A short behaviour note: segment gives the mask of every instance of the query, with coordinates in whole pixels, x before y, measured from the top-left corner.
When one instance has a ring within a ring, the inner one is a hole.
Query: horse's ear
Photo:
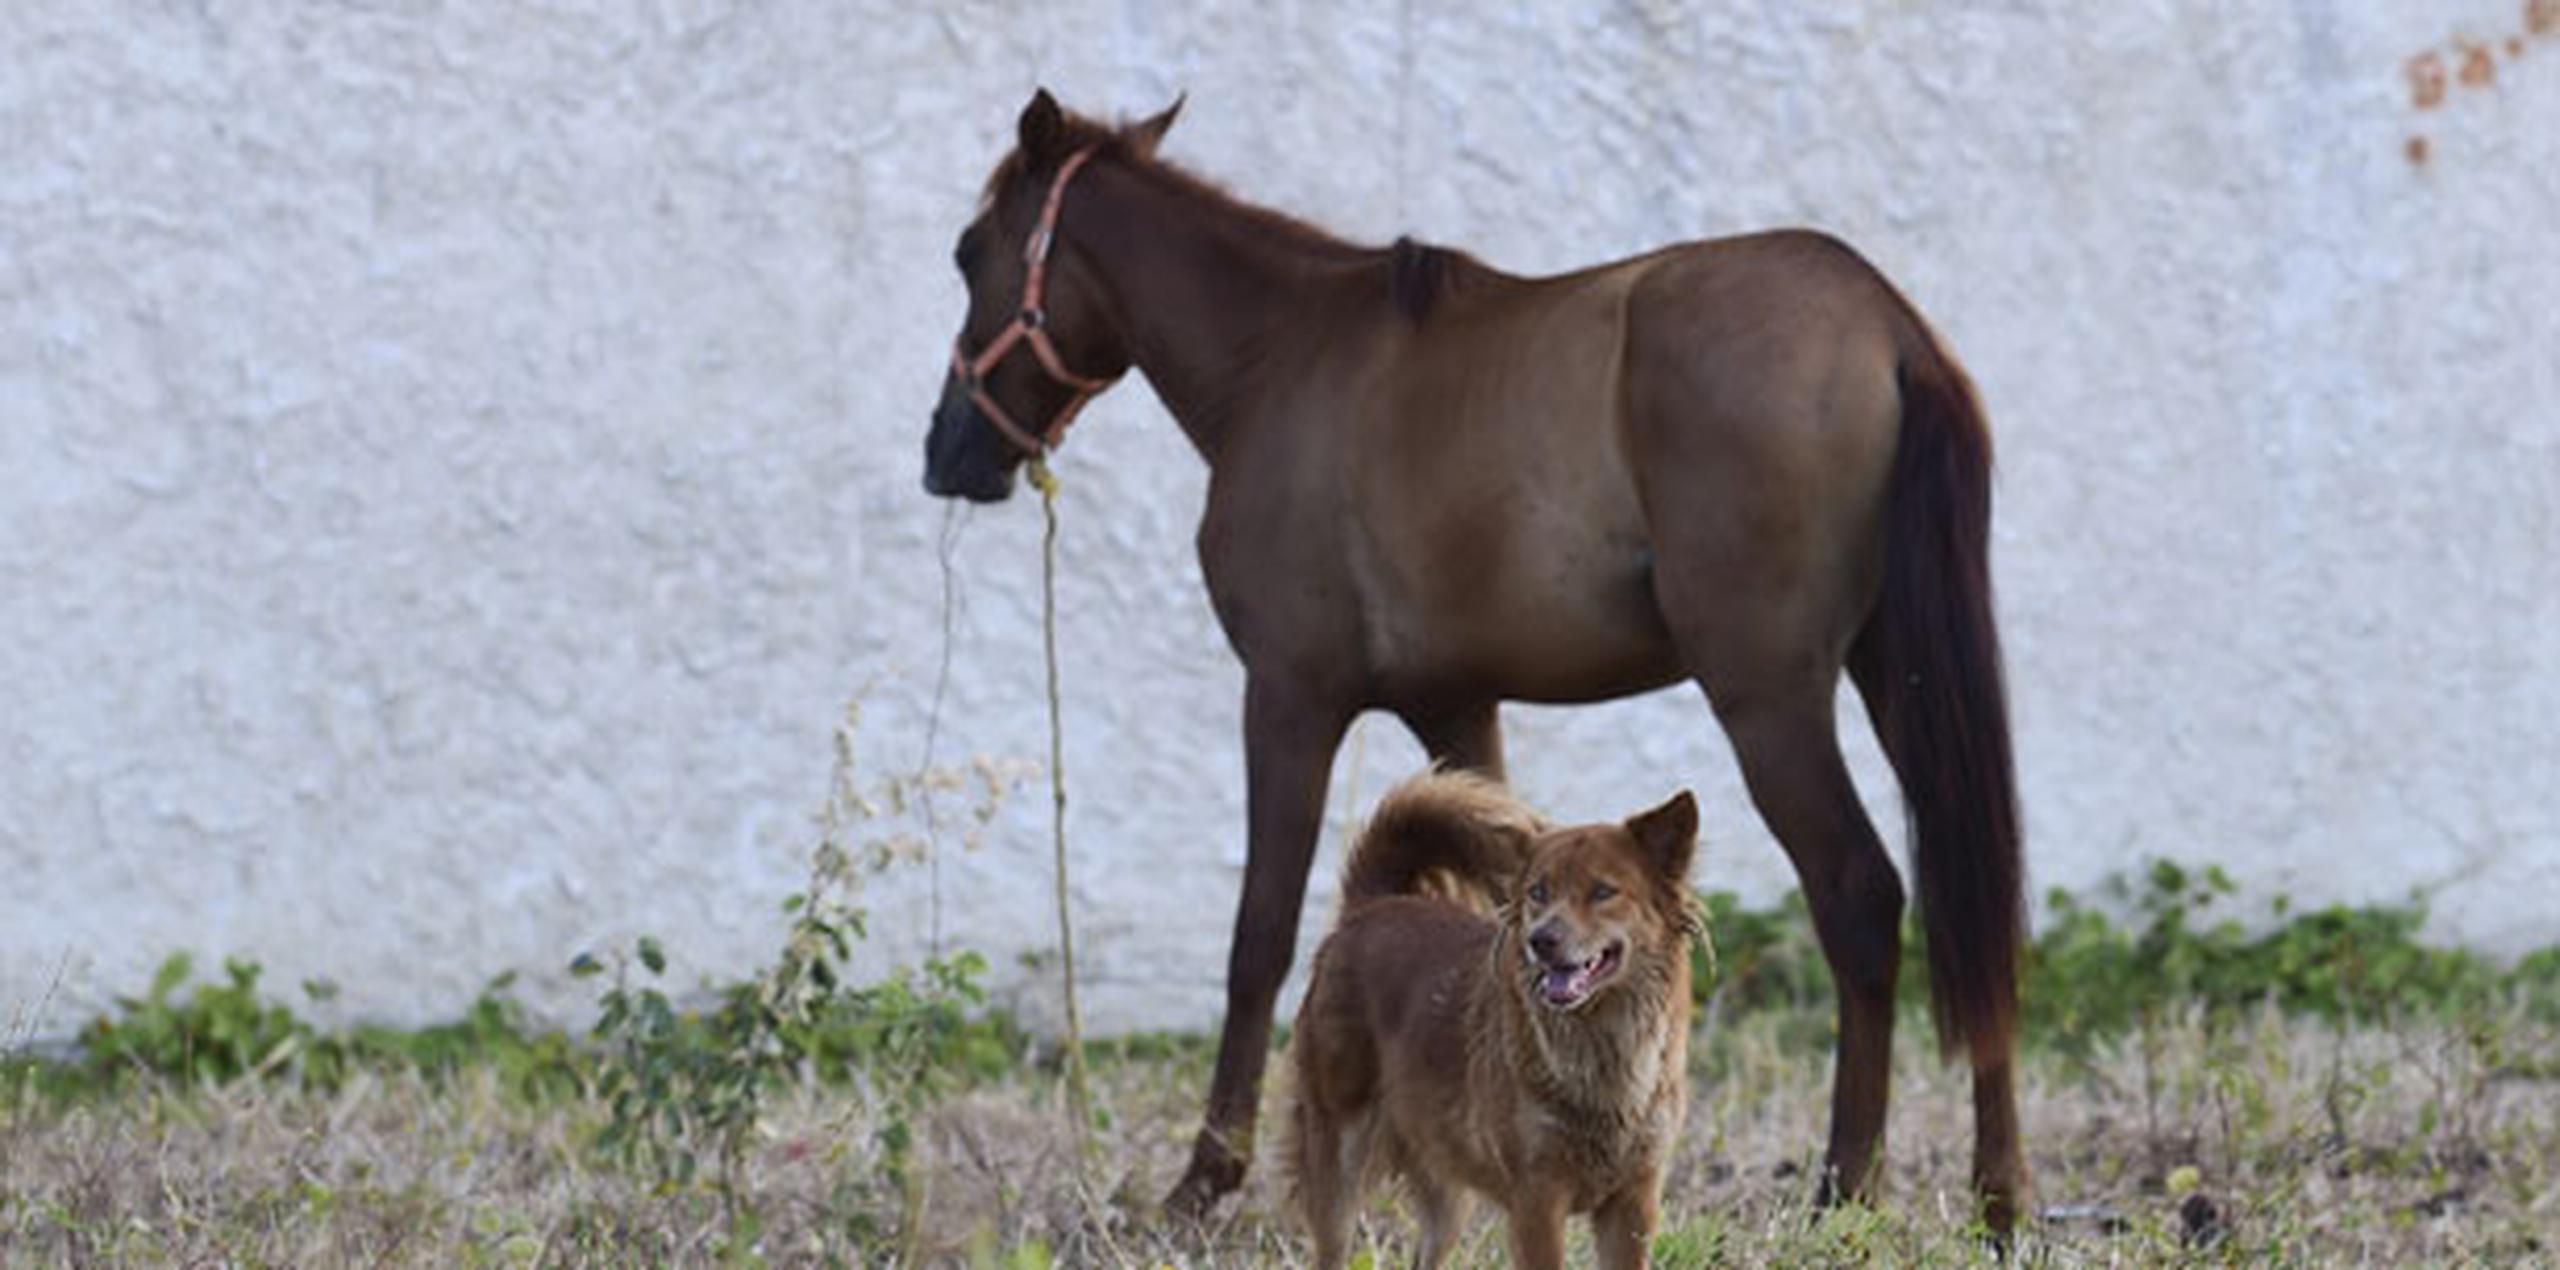
[[[1162,112],[1128,127],[1122,132],[1126,141],[1140,153],[1150,156],[1155,154],[1164,136],[1175,120],[1187,99],[1187,93],[1178,95],[1175,101]]]
[[[1018,146],[1025,160],[1036,167],[1054,160],[1063,148],[1067,130],[1067,123],[1062,108],[1046,88],[1042,86],[1024,108],[1018,122]]]

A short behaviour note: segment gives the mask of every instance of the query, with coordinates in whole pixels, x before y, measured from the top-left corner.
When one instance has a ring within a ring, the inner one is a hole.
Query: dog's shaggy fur
[[[1689,941],[1696,928],[1685,877],[1696,845],[1696,804],[1686,792],[1621,824],[1551,829],[1499,786],[1476,777],[1435,773],[1389,793],[1351,853],[1337,926],[1320,947],[1294,1035],[1295,1105],[1289,1154],[1300,1206],[1324,1270],[1343,1266],[1360,1194],[1373,1161],[1405,1177],[1423,1224],[1417,1265],[1439,1266],[1464,1227],[1469,1192],[1482,1193],[1505,1210],[1515,1266],[1562,1266],[1568,1214],[1590,1212],[1601,1266],[1643,1266],[1655,1226],[1661,1175],[1686,1110],[1685,1060],[1690,1018]]]

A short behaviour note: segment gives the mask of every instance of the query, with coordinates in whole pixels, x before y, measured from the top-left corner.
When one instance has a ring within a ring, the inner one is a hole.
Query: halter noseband
[[[1066,369],[1046,331],[1043,298],[1046,269],[1065,188],[1071,177],[1097,153],[1093,146],[1069,156],[1054,177],[1038,221],[1024,249],[1027,271],[1021,304],[1011,322],[973,359],[966,355],[965,330],[953,346],[952,369],[966,385],[971,402],[985,418],[1016,446],[1034,457],[1058,445],[1069,423],[1090,399],[1116,381],[1116,377],[1098,379],[1079,376]],[[1027,344],[1051,379],[1076,393],[1037,436],[1019,424],[997,404],[987,389],[986,378],[1017,345]]]

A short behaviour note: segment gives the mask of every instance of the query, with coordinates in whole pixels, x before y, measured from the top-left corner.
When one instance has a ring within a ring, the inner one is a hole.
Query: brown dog
[[[1590,1212],[1602,1267],[1645,1265],[1665,1163],[1685,1113],[1692,915],[1685,878],[1696,844],[1697,808],[1687,792],[1622,824],[1550,829],[1498,785],[1469,775],[1435,774],[1406,783],[1385,798],[1350,855],[1338,924],[1319,949],[1293,1040],[1296,1103],[1290,1152],[1299,1203],[1324,1270],[1340,1268],[1371,1159],[1406,1177],[1424,1226],[1417,1265],[1439,1266],[1465,1224],[1468,1191],[1481,1192],[1505,1209],[1515,1266],[1561,1267],[1568,1214]],[[1497,905],[1491,917],[1453,900],[1470,892]]]

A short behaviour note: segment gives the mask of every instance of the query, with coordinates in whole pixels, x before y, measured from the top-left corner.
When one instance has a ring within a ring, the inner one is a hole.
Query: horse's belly
[[[1489,631],[1470,655],[1502,699],[1555,703],[1574,703],[1608,699],[1646,691],[1676,681],[1682,673],[1673,643],[1648,606],[1645,622],[1600,622],[1590,612],[1527,611]]]
[[[1451,584],[1425,600],[1397,605],[1373,618],[1373,665],[1389,696],[1494,698],[1555,703],[1595,701],[1647,691],[1683,677],[1676,650],[1653,600],[1649,575],[1639,566],[1612,561],[1613,568],[1565,564],[1551,571],[1493,571],[1446,579]]]
[[[1496,693],[1501,699],[1553,704],[1573,704],[1606,700],[1643,693],[1679,681],[1684,674],[1667,639],[1655,645],[1626,649],[1625,656],[1569,662],[1561,659],[1504,676],[1509,684]]]

